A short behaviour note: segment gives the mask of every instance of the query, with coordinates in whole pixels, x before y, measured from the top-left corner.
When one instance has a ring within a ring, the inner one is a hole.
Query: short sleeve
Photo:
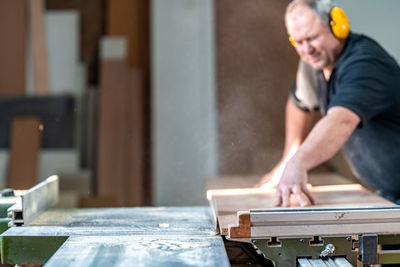
[[[299,62],[295,83],[292,88],[290,96],[291,99],[297,107],[307,112],[314,111],[319,109],[318,90],[318,82],[317,71],[303,61],[301,59]]]

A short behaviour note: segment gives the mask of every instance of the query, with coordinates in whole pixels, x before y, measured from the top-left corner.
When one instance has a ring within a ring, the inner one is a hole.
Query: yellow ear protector
[[[331,30],[335,37],[339,39],[346,39],[348,36],[350,32],[350,26],[349,21],[345,13],[342,9],[338,7],[335,7],[331,9],[330,14],[330,24]]]
[[[330,23],[329,21],[330,28],[334,36],[339,39],[346,39],[348,36],[350,32],[350,26],[349,21],[345,13],[342,9],[338,7],[335,7],[331,9],[330,14]],[[289,40],[291,44],[295,47],[296,46],[296,42],[294,40],[292,36],[289,36]]]

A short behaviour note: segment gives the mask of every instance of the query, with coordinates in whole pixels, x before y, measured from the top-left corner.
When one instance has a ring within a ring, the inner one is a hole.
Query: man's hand
[[[302,207],[307,206],[315,204],[315,200],[311,193],[307,187],[307,182],[308,178],[306,169],[302,167],[300,163],[293,158],[288,161],[284,170],[276,191],[273,203],[276,206],[290,207],[290,197],[293,193]]]
[[[254,186],[260,188],[266,188],[264,189],[271,188],[276,188],[276,187],[278,184],[283,170],[281,169],[285,166],[281,164],[278,164],[275,168],[268,173],[264,175],[260,181]]]

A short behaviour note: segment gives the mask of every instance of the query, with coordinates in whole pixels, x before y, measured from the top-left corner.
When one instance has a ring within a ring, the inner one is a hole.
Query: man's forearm
[[[299,109],[292,101],[293,100],[288,99],[286,106],[285,139],[285,144],[284,149],[283,158],[287,158],[288,156],[292,156],[294,152],[296,152],[306,137],[310,129],[314,113],[312,112],[307,113]]]
[[[334,107],[329,110],[328,114],[317,123],[312,130],[293,158],[293,160],[302,166],[307,171],[324,162],[331,158],[345,143],[358,125],[360,121],[359,117],[351,111],[342,107]]]

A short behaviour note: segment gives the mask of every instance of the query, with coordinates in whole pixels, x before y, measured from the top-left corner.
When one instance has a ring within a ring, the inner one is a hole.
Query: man
[[[265,175],[259,186],[270,186],[278,183],[274,201],[277,206],[290,206],[290,195],[294,194],[302,207],[316,202],[307,187],[307,172],[314,167],[328,160],[341,148],[350,166],[362,184],[375,190],[381,195],[400,204],[400,69],[396,61],[378,44],[368,37],[350,32],[343,35],[337,34],[333,28],[338,23],[333,17],[331,1],[324,0],[294,0],[288,6],[285,17],[287,31],[300,59],[296,82],[286,106],[286,137],[284,154],[281,160],[271,172]],[[312,118],[312,111],[320,109],[324,116],[308,134]],[[339,20],[346,20],[344,13],[339,15]]]

